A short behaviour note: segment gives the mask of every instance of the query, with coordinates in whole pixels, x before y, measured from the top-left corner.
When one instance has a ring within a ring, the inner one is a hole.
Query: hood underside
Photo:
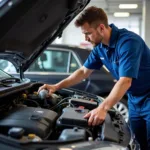
[[[91,0],[31,0],[3,0],[3,4],[0,5],[0,44],[0,59],[6,59],[12,62],[16,66],[21,66],[24,72],[31,64],[40,54],[57,36],[61,36],[63,30],[72,20],[77,14],[79,14],[89,2]]]

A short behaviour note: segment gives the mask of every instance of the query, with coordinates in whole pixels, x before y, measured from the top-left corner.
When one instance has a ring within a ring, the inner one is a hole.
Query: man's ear
[[[98,27],[98,31],[100,34],[104,33],[104,28],[106,27],[102,24],[99,24]]]
[[[100,29],[101,33],[103,33],[105,28],[104,24],[100,24],[99,27],[100,25]]]

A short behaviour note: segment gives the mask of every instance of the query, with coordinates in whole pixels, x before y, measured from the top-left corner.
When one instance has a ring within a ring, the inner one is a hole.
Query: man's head
[[[105,34],[105,30],[109,27],[108,23],[108,19],[106,14],[103,10],[103,9],[92,6],[93,7],[90,7],[84,10],[75,22],[76,27],[81,27],[81,29],[83,33],[84,35],[85,33],[85,40],[90,42],[95,46],[102,42],[104,40]]]

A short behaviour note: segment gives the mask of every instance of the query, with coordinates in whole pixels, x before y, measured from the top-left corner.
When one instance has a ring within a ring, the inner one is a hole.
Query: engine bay
[[[1,134],[17,140],[25,142],[32,141],[42,141],[46,140],[51,141],[59,141],[64,142],[72,140],[77,140],[90,141],[88,140],[97,141],[108,141],[118,143],[119,145],[126,146],[128,145],[131,139],[131,135],[130,130],[127,124],[119,113],[113,109],[109,111],[105,120],[101,125],[93,127],[88,125],[88,120],[82,117],[91,110],[97,107],[102,101],[102,97],[98,96],[88,93],[76,90],[68,89],[63,89],[56,92],[48,97],[46,91],[44,91],[41,93],[37,94],[38,88],[43,84],[37,83],[33,83],[31,84],[26,84],[18,89],[13,91],[14,87],[11,87],[7,93],[11,92],[11,94],[4,94],[6,92],[3,92],[3,96],[0,99],[0,132]]]

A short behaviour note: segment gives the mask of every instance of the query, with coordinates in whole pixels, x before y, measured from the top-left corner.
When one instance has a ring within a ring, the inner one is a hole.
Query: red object
[[[84,106],[79,106],[78,108],[82,109],[86,108]]]

